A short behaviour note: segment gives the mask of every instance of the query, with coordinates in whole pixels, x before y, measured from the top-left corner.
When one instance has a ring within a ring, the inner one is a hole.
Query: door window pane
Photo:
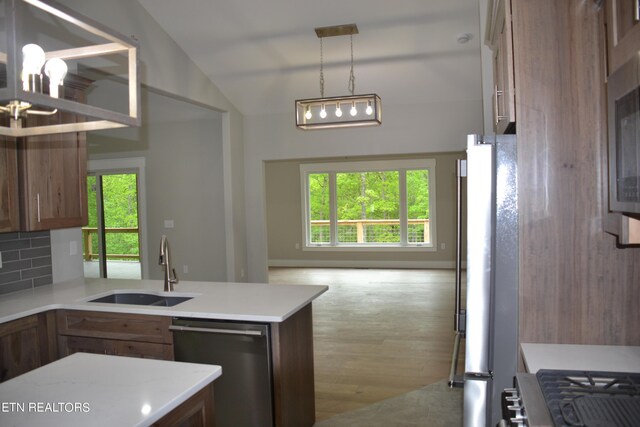
[[[338,242],[362,244],[373,243],[400,243],[400,229],[399,212],[400,208],[398,171],[373,171],[371,172],[336,173],[336,185],[338,233]]]
[[[310,242],[315,244],[326,243],[330,243],[330,203],[329,174],[327,173],[308,174],[309,184],[309,198]]]
[[[430,243],[429,226],[429,171],[425,169],[423,170],[409,170],[406,172],[407,200],[407,212],[408,216],[407,221],[408,242],[413,244],[426,243]]]

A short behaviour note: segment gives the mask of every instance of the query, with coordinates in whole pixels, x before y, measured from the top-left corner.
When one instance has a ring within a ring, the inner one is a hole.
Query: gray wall
[[[223,169],[222,174],[224,195],[216,202],[222,204],[225,213],[223,229],[225,236],[222,241],[215,242],[215,247],[224,248],[227,275],[226,280],[241,280],[247,262],[246,257],[245,214],[242,116],[220,91],[188,57],[137,1],[123,0],[111,0],[107,2],[98,0],[58,0],[63,4],[124,34],[136,37],[140,43],[140,79],[143,84],[168,94],[208,106],[222,112],[222,145]],[[82,275],[82,271],[77,269],[78,263],[67,258],[66,253],[59,257],[53,256],[74,271],[57,278],[54,273],[54,282]],[[74,239],[78,233],[60,233],[61,239]],[[67,248],[76,239],[60,243],[60,248]]]
[[[182,280],[225,281],[227,277],[223,160],[223,137],[222,114],[214,111],[202,109],[200,119],[156,122],[150,117],[140,130],[136,140],[118,139],[118,130],[102,133],[95,133],[88,135],[90,159],[108,159],[128,157],[145,157],[145,167],[148,250],[144,255],[149,261],[149,278],[162,279],[162,271],[157,263],[159,241],[162,234],[166,234],[170,240],[173,266]],[[161,96],[155,95],[150,97],[145,95],[144,99],[155,105],[151,110],[158,109],[158,103],[166,102],[175,108],[195,108],[173,100],[163,100]],[[164,229],[164,219],[174,220],[174,228]],[[188,266],[188,273],[184,272],[184,265]]]
[[[457,153],[417,154],[409,157],[431,158],[436,160],[436,230],[435,251],[359,251],[355,250],[335,252],[321,251],[304,251],[303,218],[301,195],[300,164],[311,162],[297,160],[265,162],[267,224],[269,264],[281,266],[307,266],[374,267],[441,268],[453,268],[455,264],[455,254],[456,182],[455,177],[456,159],[466,156],[462,151]],[[369,160],[388,160],[408,157],[406,156],[365,157],[321,159],[325,162]],[[301,249],[295,248],[298,243]],[[440,248],[444,243],[445,249]]]

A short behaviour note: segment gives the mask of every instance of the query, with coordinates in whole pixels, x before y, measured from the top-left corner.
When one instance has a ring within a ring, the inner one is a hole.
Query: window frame
[[[423,251],[428,252],[437,250],[436,217],[436,160],[432,158],[385,160],[300,164],[302,219],[303,251]],[[379,172],[382,171],[399,171],[399,197],[400,243],[338,243],[338,236],[336,194],[336,173]],[[429,193],[429,243],[409,243],[407,237],[408,217],[406,178],[406,172],[410,170],[425,170],[429,171],[428,189]],[[310,202],[309,183],[309,175],[324,173],[329,174],[330,228],[330,243],[311,243],[311,227],[309,215]]]

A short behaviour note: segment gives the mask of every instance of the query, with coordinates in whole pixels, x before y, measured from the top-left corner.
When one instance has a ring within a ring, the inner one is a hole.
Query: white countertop
[[[528,372],[535,373],[541,369],[580,370],[640,373],[640,347],[632,346],[590,345],[555,344],[521,343],[521,347],[525,366]]]
[[[148,314],[183,317],[264,322],[281,322],[309,303],[327,290],[328,286],[310,285],[280,285],[249,283],[209,282],[197,282],[181,281],[175,287],[175,291],[169,295],[187,295],[195,298],[171,307],[165,307],[100,303],[90,303],[86,300],[108,294],[114,291],[149,291],[163,295],[163,284],[162,280],[88,279],[83,278],[0,296],[0,324],[5,322],[52,309],[71,309]]]
[[[0,384],[0,425],[4,427],[23,427],[55,426],[76,427],[149,426],[174,409],[212,381],[222,374],[221,366],[81,353],[76,353]]]

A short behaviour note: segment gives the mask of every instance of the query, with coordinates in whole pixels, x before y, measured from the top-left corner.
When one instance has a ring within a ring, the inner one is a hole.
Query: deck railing
[[[94,259],[98,259],[98,254],[93,252],[92,246],[93,240],[93,235],[97,236],[98,229],[95,227],[82,227],[83,241],[83,257],[85,261],[90,261]],[[105,228],[105,234],[111,233],[118,234],[134,234],[138,235],[139,231],[138,227],[133,228]],[[107,253],[106,256],[107,260],[112,259],[128,259],[140,261],[140,254],[113,254]]]
[[[344,232],[345,228],[355,229],[355,239],[354,243],[382,243],[387,241],[383,239],[376,239],[374,236],[385,234],[397,236],[396,241],[400,241],[399,236],[399,229],[400,223],[399,219],[383,219],[379,220],[369,219],[363,220],[341,220],[337,221],[338,227],[339,241],[344,242],[353,241],[353,231],[349,232]],[[409,242],[414,243],[421,243],[430,242],[429,223],[429,219],[408,219],[407,223],[409,227]],[[328,242],[330,222],[329,220],[310,220],[312,235],[314,237],[314,229],[328,230],[325,234],[321,231],[318,233],[327,237],[316,240],[311,240],[318,243],[323,242]],[[422,230],[418,229],[422,225]]]

